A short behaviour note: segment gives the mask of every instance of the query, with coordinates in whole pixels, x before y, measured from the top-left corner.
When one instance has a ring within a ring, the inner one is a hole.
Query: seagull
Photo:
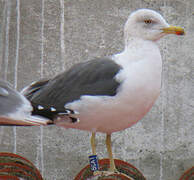
[[[33,109],[30,102],[20,93],[13,89],[9,83],[5,81],[1,80],[0,81],[0,125],[19,126],[36,126],[52,124],[51,120],[45,116],[43,117],[35,115],[32,115],[32,111],[36,111],[36,112],[44,110],[48,114],[53,114],[53,116],[57,115],[58,116],[63,113],[63,116],[70,116],[70,114],[74,112],[64,108],[60,111],[51,106],[52,107],[46,107],[40,104],[36,104],[35,108]],[[69,121],[71,124],[72,122]]]
[[[80,113],[75,116],[80,119],[80,123],[66,123],[63,119],[57,120],[57,117],[51,118],[57,126],[62,126],[66,128],[73,128],[92,132],[91,141],[92,153],[96,155],[96,147],[95,136],[97,132],[106,133],[106,145],[110,162],[109,173],[119,172],[116,169],[112,153],[111,134],[115,132],[123,130],[130,127],[143,118],[153,105],[160,93],[161,83],[162,60],[157,41],[164,36],[168,34],[184,35],[184,29],[176,26],[170,26],[160,14],[150,9],[139,9],[130,15],[124,27],[124,38],[125,46],[123,51],[108,57],[99,58],[95,58],[89,61],[76,64],[66,71],[59,74],[53,78],[45,81],[38,87],[39,81],[28,87],[23,92],[26,97],[33,103],[40,104],[45,104],[59,108],[70,108]],[[43,115],[43,111],[33,113],[39,115]],[[33,93],[33,86],[36,89]]]

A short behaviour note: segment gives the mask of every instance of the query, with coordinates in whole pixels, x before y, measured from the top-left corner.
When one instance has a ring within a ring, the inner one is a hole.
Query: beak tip
[[[163,29],[163,32],[167,34],[172,34],[181,35],[185,35],[185,32],[183,28],[174,26],[170,26],[168,27]]]
[[[182,28],[179,30],[175,31],[175,34],[178,35],[182,36],[185,35],[185,32],[183,28]]]
[[[185,35],[185,31],[184,30],[182,31],[176,32],[177,35],[182,35],[180,36]]]

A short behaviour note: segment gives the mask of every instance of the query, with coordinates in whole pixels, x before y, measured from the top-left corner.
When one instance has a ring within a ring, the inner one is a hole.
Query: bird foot
[[[106,176],[104,177],[110,176],[116,174],[121,174],[121,175],[126,177],[126,178],[130,180],[135,180],[133,178],[126,175],[127,174],[122,173],[115,169],[113,172],[112,170],[110,171],[111,170],[105,171],[97,171],[93,172],[94,177],[95,176],[100,176],[98,177]]]
[[[95,176],[101,176],[99,177],[104,176],[109,176],[113,174],[115,174],[115,172],[109,171],[96,171],[92,174]]]

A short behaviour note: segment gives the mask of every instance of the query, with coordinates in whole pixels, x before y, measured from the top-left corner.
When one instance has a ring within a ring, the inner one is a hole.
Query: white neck
[[[125,49],[134,47],[134,46],[138,47],[136,46],[140,47],[142,47],[146,44],[147,46],[148,44],[157,45],[156,42],[157,41],[145,40],[141,38],[135,37],[131,37],[126,40],[125,41]]]
[[[124,51],[118,54],[114,55],[114,57],[115,61],[119,64],[126,64],[134,62],[132,61],[138,62],[136,61],[147,60],[161,60],[160,52],[156,42],[147,40],[145,40],[138,38],[130,38],[127,45],[125,47]],[[126,61],[128,62],[123,62]]]

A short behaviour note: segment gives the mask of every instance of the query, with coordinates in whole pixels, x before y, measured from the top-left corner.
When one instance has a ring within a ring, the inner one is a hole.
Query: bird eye
[[[152,20],[151,19],[147,19],[143,21],[146,23],[144,24],[151,24],[152,22]]]

